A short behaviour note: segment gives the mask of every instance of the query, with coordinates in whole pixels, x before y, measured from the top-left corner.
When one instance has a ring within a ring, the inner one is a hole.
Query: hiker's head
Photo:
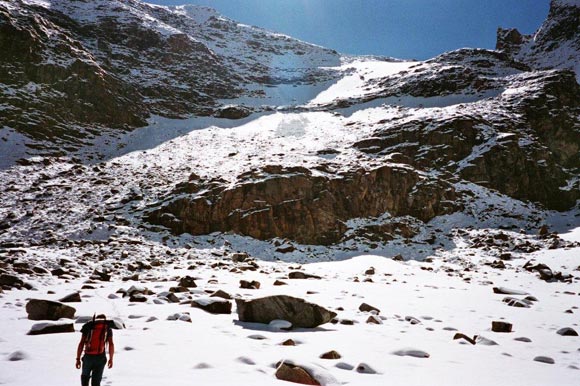
[[[96,320],[106,320],[106,316],[104,314],[100,314],[96,316],[95,319]]]

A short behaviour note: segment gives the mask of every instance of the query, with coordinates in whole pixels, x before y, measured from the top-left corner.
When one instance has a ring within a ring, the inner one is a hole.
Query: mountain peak
[[[517,60],[525,63],[533,68],[540,69],[558,68],[575,70],[580,81],[580,0],[551,0],[548,17],[536,32],[531,35],[523,35],[516,29],[498,28],[496,49],[504,52]]]

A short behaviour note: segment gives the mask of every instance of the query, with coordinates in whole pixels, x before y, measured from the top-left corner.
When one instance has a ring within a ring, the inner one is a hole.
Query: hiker
[[[102,314],[95,316],[92,321],[85,323],[81,329],[82,336],[77,349],[76,364],[77,369],[81,369],[81,355],[84,349],[84,355],[82,361],[81,386],[89,386],[89,379],[92,379],[91,386],[100,386],[104,368],[107,363],[106,346],[108,346],[109,359],[108,360],[108,368],[113,368],[113,363],[114,347],[112,330],[110,322],[106,320],[106,316]]]

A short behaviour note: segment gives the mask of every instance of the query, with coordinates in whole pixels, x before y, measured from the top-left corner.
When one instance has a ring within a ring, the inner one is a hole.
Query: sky
[[[342,53],[360,55],[378,55],[409,59],[427,59],[446,51],[466,47],[495,49],[496,32],[498,27],[517,28],[523,33],[529,34],[536,31],[548,14],[550,0],[314,0],[144,0],[151,3],[167,5],[177,5],[186,3],[210,6],[225,16],[239,22],[286,34],[299,39],[334,49]]]

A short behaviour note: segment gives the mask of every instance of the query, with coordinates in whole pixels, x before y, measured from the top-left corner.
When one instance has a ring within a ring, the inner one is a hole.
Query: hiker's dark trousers
[[[82,386],[89,386],[89,379],[91,379],[91,386],[100,386],[103,373],[105,366],[107,362],[107,358],[105,354],[95,355],[85,354],[82,359],[82,367],[81,382]]]

